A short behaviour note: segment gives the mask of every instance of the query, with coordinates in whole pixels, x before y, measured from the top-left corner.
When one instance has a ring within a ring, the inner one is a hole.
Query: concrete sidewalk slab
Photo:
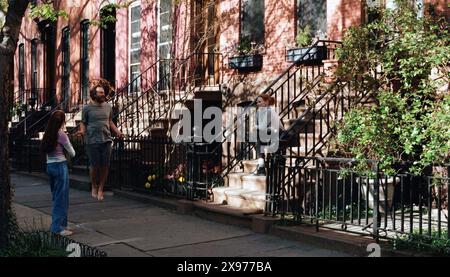
[[[207,220],[191,215],[184,215],[177,213],[175,209],[170,210],[161,208],[148,203],[120,198],[109,195],[102,201],[97,201],[90,196],[90,192],[71,189],[70,195],[71,199],[69,210],[69,224],[74,230],[74,235],[70,236],[77,241],[106,250],[109,256],[134,256],[138,257],[153,256],[159,256],[163,257],[174,256],[180,257],[207,256],[217,257],[224,256],[298,256],[345,256],[345,253],[328,250],[308,244],[290,241],[273,236],[254,233],[250,229],[229,225]],[[51,221],[51,203],[50,190],[41,177],[25,176],[16,173],[11,176],[16,192],[14,199],[16,212],[20,221],[43,219],[42,229],[48,228]]]

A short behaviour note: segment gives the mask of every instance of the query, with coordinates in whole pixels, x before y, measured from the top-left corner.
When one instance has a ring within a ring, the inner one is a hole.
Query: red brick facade
[[[285,51],[288,46],[294,44],[296,35],[296,6],[297,0],[265,0],[264,20],[265,30],[265,38],[263,56],[263,65],[261,70],[253,73],[242,73],[228,68],[231,47],[239,43],[240,31],[240,13],[242,0],[216,0],[214,6],[217,23],[216,49],[223,55],[223,68],[220,69],[224,78],[224,83],[237,94],[241,95],[242,100],[259,92],[290,65],[285,59]],[[61,50],[62,28],[69,25],[70,31],[70,85],[73,101],[77,100],[80,87],[80,22],[84,19],[99,19],[99,10],[107,4],[121,1],[103,0],[81,0],[75,1],[63,0],[57,2],[56,8],[65,10],[70,15],[68,19],[59,18],[56,24],[56,56],[55,60],[56,76],[54,84],[46,84],[45,71],[43,59],[45,55],[43,44],[39,40],[37,57],[38,65],[38,87],[52,87],[56,89],[56,93],[60,98],[61,92],[62,57]],[[349,27],[362,24],[366,21],[365,1],[359,0],[328,0],[326,10],[327,39],[340,40],[345,32]],[[157,61],[158,17],[158,0],[141,0],[141,44],[140,67],[141,72]],[[115,65],[115,85],[117,89],[129,83],[129,8],[118,9],[116,14]],[[185,57],[191,52],[190,37],[191,33],[193,0],[188,0],[173,9],[175,19],[173,23],[175,52],[177,57]],[[101,77],[101,29],[97,26],[89,26],[89,78],[93,79]],[[30,54],[31,40],[40,37],[36,22],[26,17],[23,24],[19,42],[25,44],[25,89],[30,88],[31,84]],[[427,0],[437,5],[438,11],[448,15],[448,0]],[[19,60],[17,51],[15,58],[15,91],[18,91],[18,68]],[[69,3],[79,3],[75,7]]]

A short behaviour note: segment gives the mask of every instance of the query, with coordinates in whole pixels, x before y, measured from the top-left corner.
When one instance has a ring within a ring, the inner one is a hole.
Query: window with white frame
[[[140,65],[141,43],[141,8],[140,1],[132,3],[129,7],[129,52],[129,81],[132,83],[130,87],[130,92],[136,93],[141,91],[141,87],[140,89],[141,84],[139,76],[140,74]]]
[[[323,39],[327,31],[327,0],[297,0],[297,30],[302,30],[308,26],[311,32],[311,36]]]
[[[395,0],[366,0],[367,5],[369,8],[374,7],[381,7],[385,6],[388,9],[396,9],[397,5]],[[424,0],[409,0],[408,2],[416,8],[418,17],[423,17],[424,7]]]

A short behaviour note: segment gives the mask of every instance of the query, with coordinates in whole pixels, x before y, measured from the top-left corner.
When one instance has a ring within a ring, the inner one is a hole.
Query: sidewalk
[[[246,228],[228,225],[206,220],[195,216],[179,214],[175,212],[136,201],[115,197],[110,193],[105,195],[105,200],[101,202],[91,197],[89,192],[71,189],[70,193],[69,226],[74,227],[74,235],[70,238],[107,251],[108,256],[163,257],[175,256],[180,257],[204,257],[209,256],[240,257],[269,257],[273,256],[286,257],[315,257],[348,256],[345,252],[334,251],[304,243],[284,239],[274,236],[256,233]],[[20,224],[27,228],[39,228],[48,229],[51,222],[51,198],[48,184],[45,179],[12,173],[11,178],[15,190],[14,201],[14,208]]]

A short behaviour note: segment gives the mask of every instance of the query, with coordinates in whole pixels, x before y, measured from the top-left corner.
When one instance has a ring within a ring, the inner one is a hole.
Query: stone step
[[[266,200],[266,192],[256,191],[250,191],[248,192],[242,193],[241,195],[245,200],[248,204],[245,206],[249,207],[253,207],[252,208],[265,210]]]
[[[243,176],[242,177],[242,188],[247,190],[250,191],[256,191],[265,192],[266,190],[266,176],[260,176],[248,174]]]
[[[242,176],[244,176],[247,174],[245,173],[229,173],[228,176],[228,187],[233,188],[237,188],[241,189],[242,187]]]
[[[244,190],[246,189],[243,189],[239,190],[231,190],[225,191],[227,205],[234,207],[246,209],[264,209],[265,207],[265,201],[257,201],[253,200],[256,198],[257,199],[253,193],[259,193],[259,192]]]
[[[227,204],[227,196],[226,192],[236,190],[242,191],[242,189],[241,188],[229,187],[217,187],[212,189],[213,194],[214,198],[214,203],[223,204]]]
[[[249,173],[255,172],[257,168],[258,162],[258,160],[243,160],[242,162],[244,166],[244,172]]]

